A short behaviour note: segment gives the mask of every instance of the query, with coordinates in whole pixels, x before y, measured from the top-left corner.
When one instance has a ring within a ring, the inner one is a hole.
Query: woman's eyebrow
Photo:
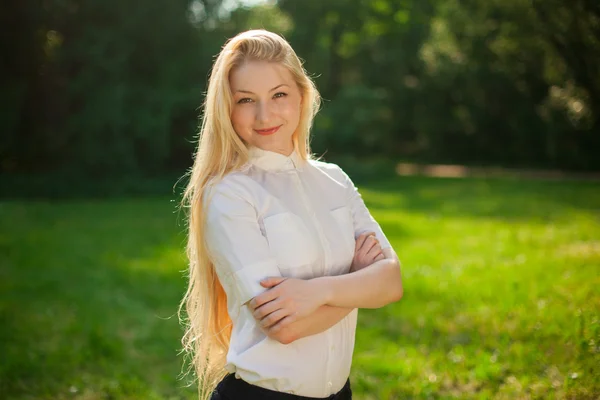
[[[252,91],[244,90],[239,89],[241,90],[236,90],[235,93],[241,92],[239,93],[244,93],[255,94]],[[269,92],[271,92],[283,86],[289,86],[286,84],[281,84],[269,90]]]

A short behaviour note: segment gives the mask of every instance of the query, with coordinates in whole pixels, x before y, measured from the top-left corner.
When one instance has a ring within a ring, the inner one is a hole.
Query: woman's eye
[[[275,98],[279,98],[287,96],[287,94],[282,92],[279,92],[275,94],[274,97]]]
[[[248,103],[252,101],[252,99],[248,98],[245,98],[241,99],[236,103],[241,104]]]

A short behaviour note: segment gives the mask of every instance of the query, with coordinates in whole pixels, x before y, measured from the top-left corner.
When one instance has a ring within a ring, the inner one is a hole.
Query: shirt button
[[[333,385],[331,381],[327,382],[327,384],[330,389]]]

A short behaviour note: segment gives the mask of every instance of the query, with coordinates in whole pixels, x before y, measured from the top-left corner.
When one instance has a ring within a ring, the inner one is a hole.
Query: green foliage
[[[159,0],[143,6],[131,1],[73,2],[28,0],[3,4],[0,16],[10,35],[4,35],[1,51],[6,55],[2,68],[0,168],[3,174],[42,173],[81,175],[87,179],[112,178],[125,174],[152,175],[170,170],[181,172],[190,165],[207,76],[214,58],[226,39],[248,28],[266,28],[283,34],[298,52],[326,100],[322,113],[316,121],[314,144],[317,151],[408,158],[428,162],[449,162],[594,170],[600,168],[600,77],[600,8],[589,0],[509,1],[366,0],[354,1],[281,0],[276,2],[260,2],[252,7],[220,0]]]
[[[393,127],[393,118],[392,111],[389,106],[385,91],[372,89],[364,86],[353,85],[343,87],[334,102],[326,103],[316,119],[313,139],[312,143],[315,151],[320,152],[326,149],[339,149],[348,154],[360,154],[386,151],[387,132]]]
[[[178,108],[193,106],[201,96],[201,87],[188,87],[189,79],[194,76],[198,58],[189,54],[189,50],[200,43],[189,36],[195,31],[186,19],[187,2],[155,2],[142,8],[131,2],[119,2],[116,6],[109,3],[87,3],[79,9],[80,16],[87,24],[82,36],[75,36],[69,46],[64,48],[62,70],[76,70],[70,77],[67,102],[78,109],[68,120],[64,132],[75,140],[71,155],[76,165],[80,165],[91,172],[147,171],[154,172],[162,168],[170,153],[170,129]]]
[[[401,258],[405,292],[402,301],[378,310],[361,310],[351,379],[356,400],[453,398],[468,399],[542,399],[555,398],[596,399],[600,393],[600,305],[599,284],[600,250],[598,218],[600,199],[596,183],[390,177],[382,180],[379,172],[375,183],[365,174],[360,192]],[[175,313],[186,283],[182,273],[185,269],[183,213],[177,211],[174,196],[154,198],[45,202],[5,202],[0,205],[0,350],[0,397],[8,399],[195,399],[195,389],[178,380],[183,361],[179,355],[181,332]]]

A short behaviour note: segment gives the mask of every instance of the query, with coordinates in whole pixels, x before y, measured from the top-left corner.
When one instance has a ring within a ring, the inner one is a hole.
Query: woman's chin
[[[280,138],[274,137],[274,134],[269,136],[262,136],[257,138],[253,141],[253,145],[263,150],[277,152],[282,153],[286,152],[289,153],[294,149],[293,142],[291,136],[287,139]]]

